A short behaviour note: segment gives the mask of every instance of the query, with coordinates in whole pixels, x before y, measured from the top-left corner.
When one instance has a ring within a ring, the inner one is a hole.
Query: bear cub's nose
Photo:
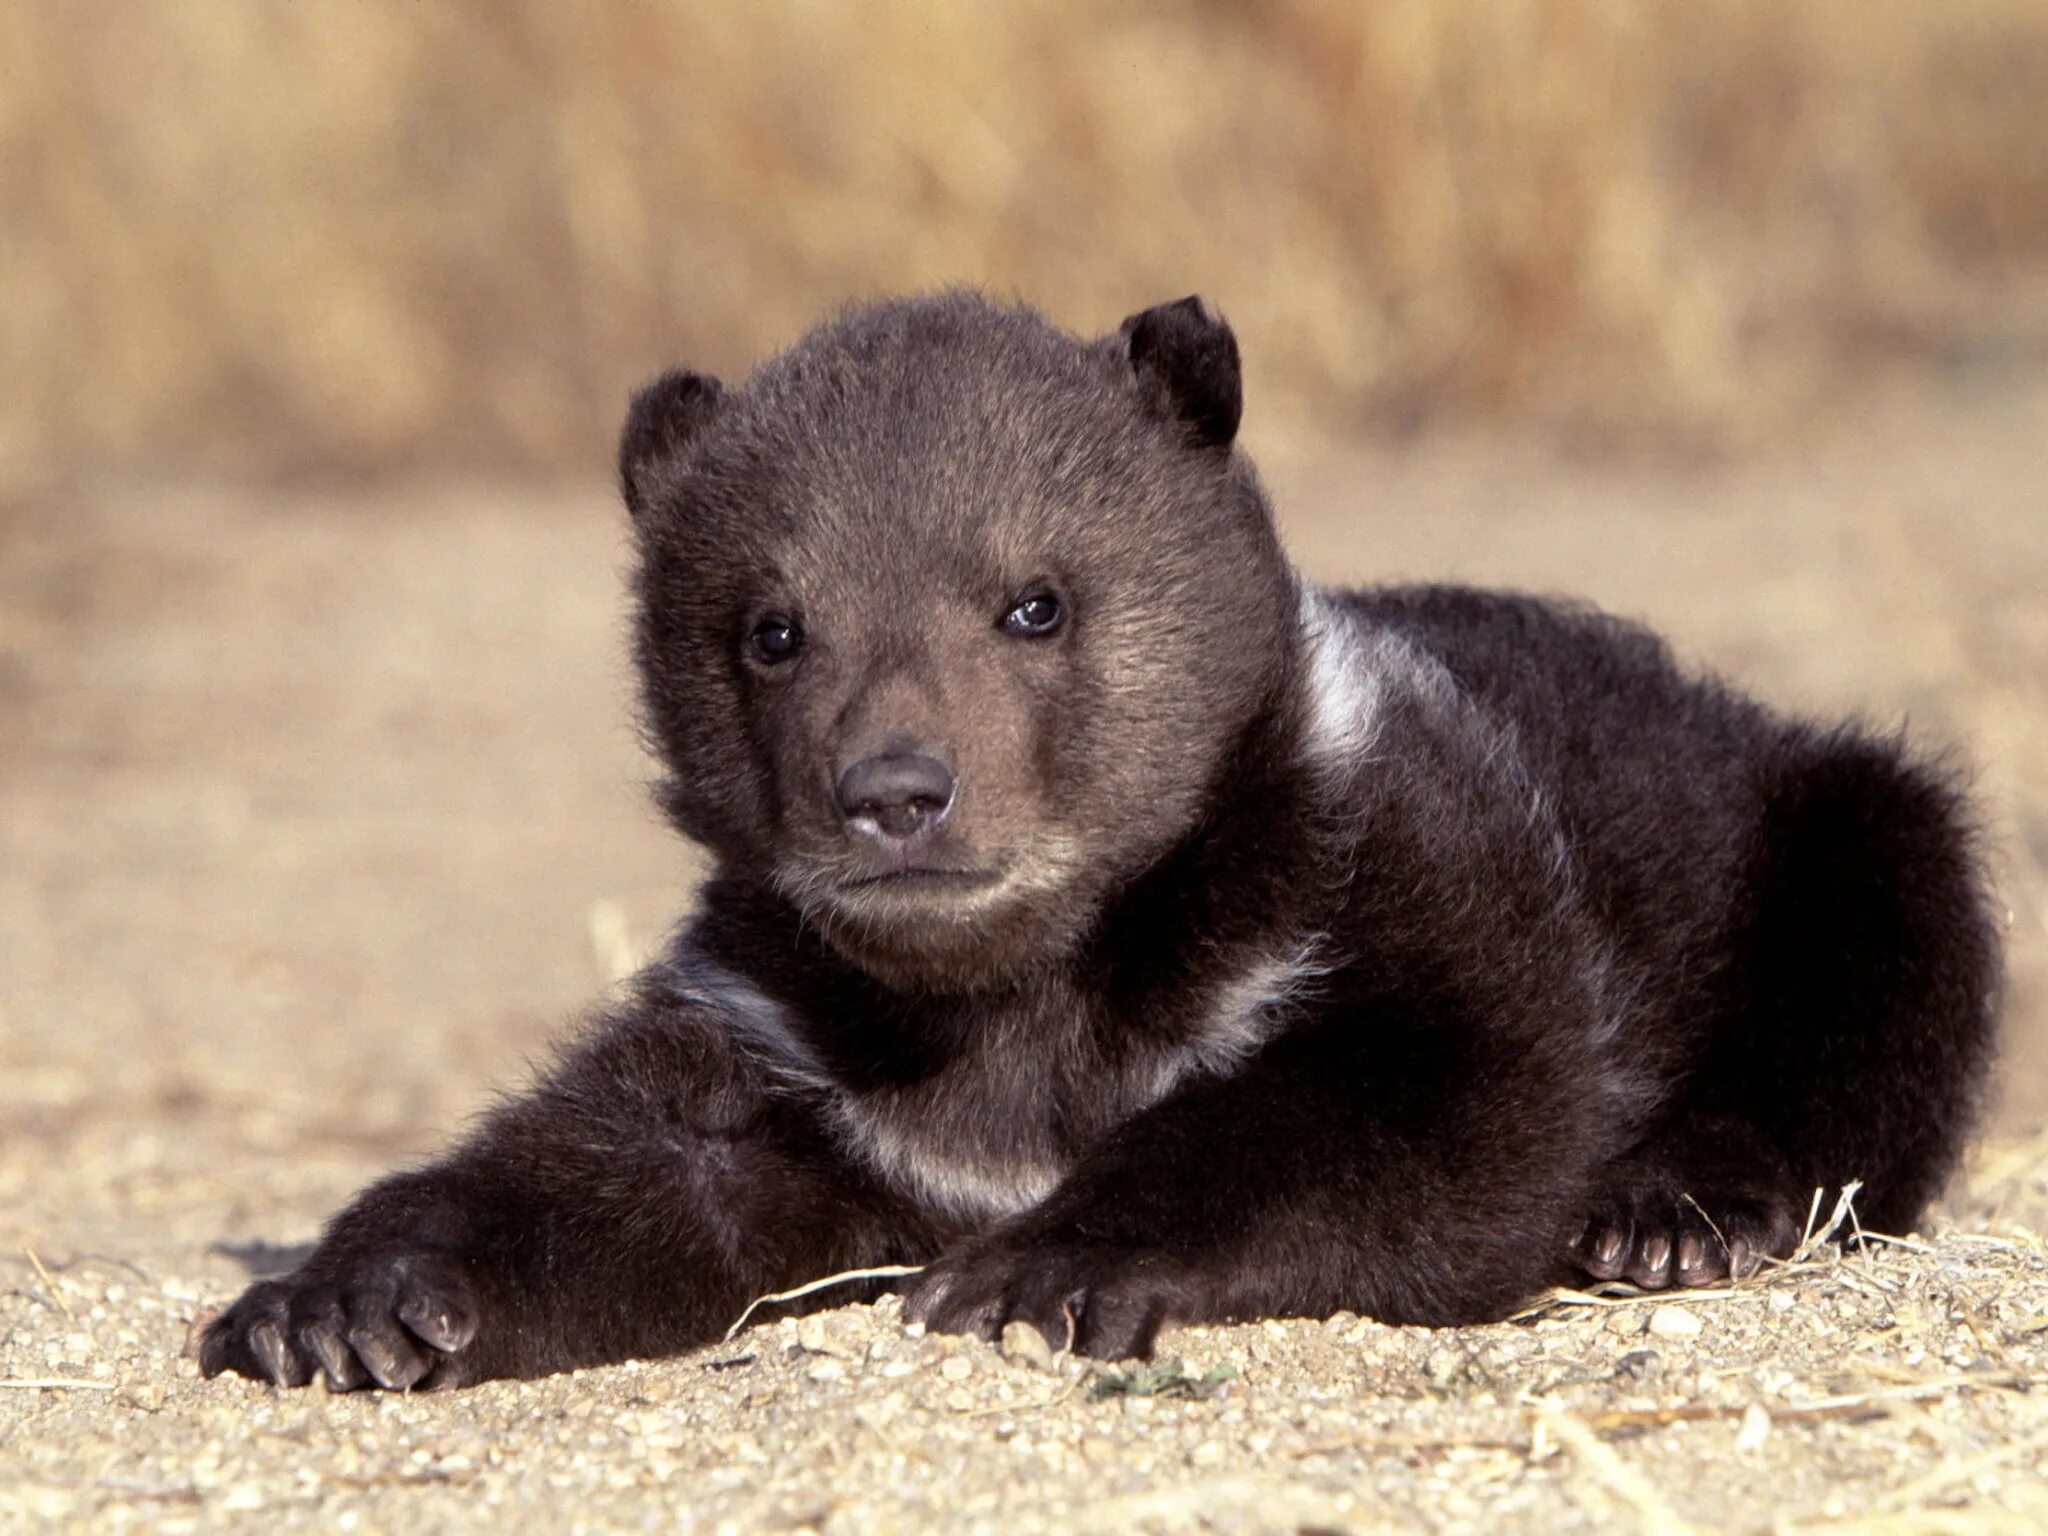
[[[902,840],[939,826],[950,807],[957,783],[948,765],[923,753],[893,751],[867,757],[850,766],[838,780],[837,797],[841,811],[855,831]]]

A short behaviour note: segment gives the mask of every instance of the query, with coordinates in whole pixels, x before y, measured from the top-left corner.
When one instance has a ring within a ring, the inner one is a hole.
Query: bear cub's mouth
[[[1001,877],[998,871],[912,865],[851,878],[840,883],[841,891],[872,891],[880,889],[899,889],[974,890],[996,883]]]

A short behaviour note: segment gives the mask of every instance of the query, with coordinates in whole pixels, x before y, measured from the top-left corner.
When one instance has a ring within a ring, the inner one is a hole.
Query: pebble
[[[1734,1449],[1740,1454],[1754,1454],[1762,1449],[1769,1436],[1772,1426],[1770,1416],[1760,1404],[1752,1403],[1745,1408],[1734,1443]]]
[[[797,1344],[806,1352],[851,1360],[860,1356],[866,1346],[858,1318],[844,1313],[808,1315],[799,1321],[796,1332]]]
[[[909,1407],[908,1399],[902,1394],[893,1392],[854,1408],[854,1414],[856,1418],[877,1428],[884,1428],[900,1417]]]
[[[1054,1369],[1053,1353],[1050,1344],[1039,1330],[1028,1322],[1018,1320],[1008,1323],[1003,1329],[999,1347],[1004,1358],[1015,1364],[1049,1372]]]
[[[741,1433],[733,1433],[717,1437],[712,1443],[713,1450],[728,1461],[739,1461],[757,1464],[766,1462],[768,1456],[759,1441],[752,1435]]]
[[[939,1367],[939,1373],[946,1381],[956,1383],[965,1381],[974,1374],[974,1366],[972,1358],[964,1354],[950,1356],[944,1360]]]
[[[1662,1373],[1662,1358],[1656,1351],[1648,1349],[1638,1349],[1625,1354],[1617,1363],[1615,1375],[1622,1377],[1643,1380],[1653,1379]]]
[[[1114,1466],[1119,1459],[1120,1451],[1116,1441],[1104,1436],[1090,1435],[1081,1439],[1078,1449],[1083,1460],[1094,1466]],[[1126,1399],[1127,1403],[1138,1401],[1138,1399]]]
[[[1651,1312],[1646,1331],[1658,1337],[1670,1339],[1685,1339],[1699,1336],[1703,1329],[1702,1321],[1696,1313],[1678,1306],[1660,1305]]]
[[[1424,1373],[1428,1380],[1439,1386],[1448,1385],[1459,1375],[1466,1363],[1466,1354],[1455,1347],[1446,1345],[1431,1350],[1424,1360]]]
[[[160,1411],[167,1401],[167,1390],[161,1383],[145,1381],[126,1385],[117,1392],[117,1400],[129,1406],[151,1413]]]

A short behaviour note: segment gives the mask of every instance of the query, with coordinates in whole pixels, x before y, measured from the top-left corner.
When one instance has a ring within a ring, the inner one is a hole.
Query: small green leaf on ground
[[[1217,1365],[1198,1375],[1190,1375],[1179,1358],[1137,1363],[1126,1371],[1106,1370],[1097,1373],[1090,1395],[1097,1400],[1115,1397],[1173,1397],[1203,1399],[1216,1395],[1225,1384],[1240,1374],[1239,1366],[1228,1362]]]

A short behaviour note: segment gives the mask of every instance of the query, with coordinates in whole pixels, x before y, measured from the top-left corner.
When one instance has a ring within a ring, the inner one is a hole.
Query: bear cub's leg
[[[597,1028],[525,1097],[502,1106],[468,1141],[434,1164],[379,1181],[335,1218],[315,1252],[292,1274],[258,1283],[203,1328],[198,1355],[205,1375],[231,1371],[283,1387],[305,1386],[319,1373],[331,1389],[444,1387],[676,1352],[714,1339],[754,1297],[835,1271],[925,1256],[939,1246],[932,1227],[848,1161],[808,1107],[771,1088],[730,1042],[734,1026],[660,965],[642,978],[638,995]]]
[[[1994,1050],[1998,943],[1962,800],[1944,774],[1905,758],[1895,744],[1845,732],[1791,735],[1767,771],[1764,819],[1743,898],[1749,921],[1733,963],[1727,1015],[1678,1092],[1679,1110],[1601,1176],[1572,1259],[1588,1275],[1656,1288],[1718,1279],[1791,1252],[1814,1201],[1859,1182],[1854,1208],[1863,1231],[1909,1232],[1957,1162]]]

